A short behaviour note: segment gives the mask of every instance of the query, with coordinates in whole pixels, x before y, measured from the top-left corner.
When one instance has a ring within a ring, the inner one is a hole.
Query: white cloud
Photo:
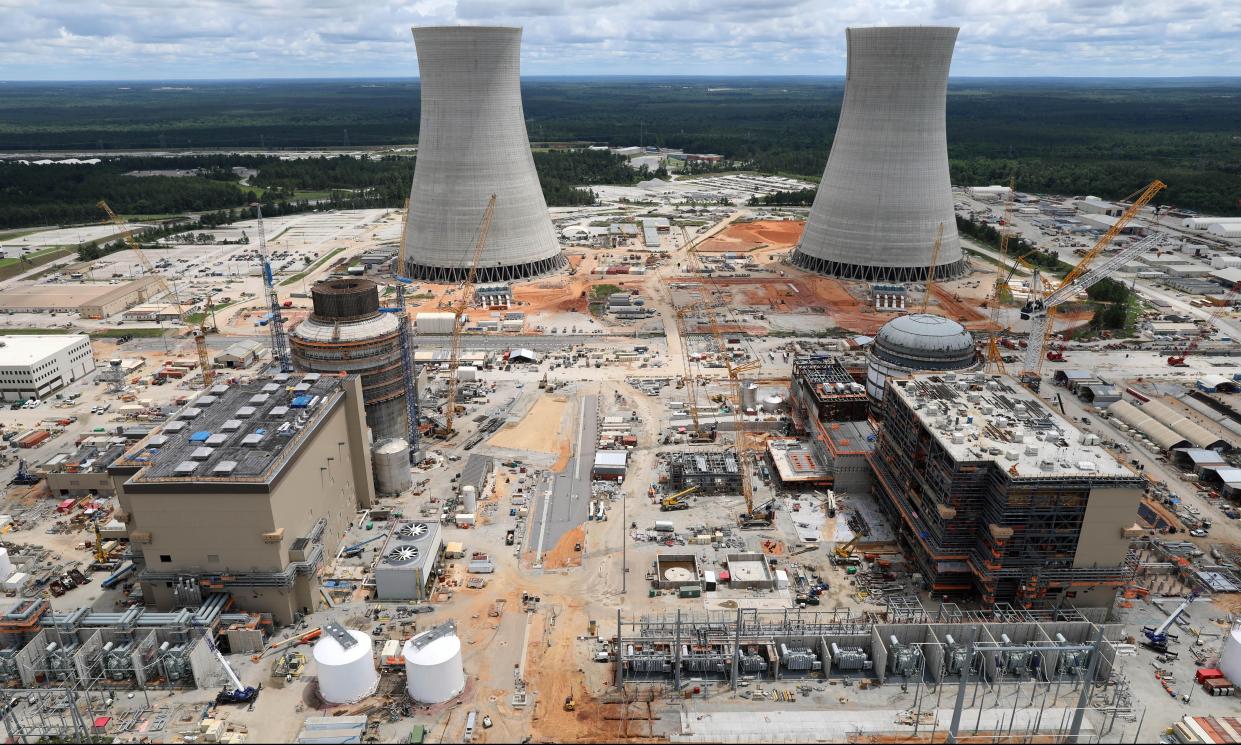
[[[523,72],[528,75],[585,74],[693,75],[840,74],[844,72],[844,28],[851,25],[960,25],[953,75],[1134,76],[1236,75],[1241,68],[1241,4],[1231,0],[1192,0],[1181,5],[1150,0],[791,0],[461,0],[415,0],[411,2],[339,0],[186,0],[170,5],[164,0],[0,0],[0,79],[216,78],[225,77],[413,76],[418,68],[409,26],[445,24],[519,25],[523,27]]]

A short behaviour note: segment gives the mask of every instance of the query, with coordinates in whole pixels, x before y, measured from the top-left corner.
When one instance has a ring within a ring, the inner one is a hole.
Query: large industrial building
[[[213,386],[109,467],[132,548],[139,556],[139,577],[146,605],[164,610],[198,605],[212,593],[226,592],[241,609],[271,614],[278,624],[286,624],[319,604],[317,569],[331,556],[357,509],[369,507],[374,497],[359,377],[310,375],[279,375],[249,383]]]
[[[8,288],[0,298],[0,311],[14,313],[78,313],[82,318],[99,320],[113,316],[141,303],[146,302],[163,292],[158,278],[147,276],[117,284],[93,283],[71,283],[23,285]]]
[[[548,213],[529,144],[521,98],[519,75],[521,28],[478,27],[426,27],[413,29],[419,63],[421,106],[417,161],[411,192],[406,239],[406,276],[445,284],[460,281],[468,274],[485,209],[491,195],[497,196],[494,216],[478,265],[477,281],[485,283],[522,279],[554,271],[566,264]]]
[[[829,158],[799,246],[794,250],[790,261],[801,268],[833,276],[878,281],[919,281],[928,277],[937,231],[944,226],[935,275],[941,279],[957,277],[967,270],[957,234],[946,147],[945,106],[948,73],[958,28],[941,27],[847,28],[848,61],[844,99]]]
[[[6,335],[0,338],[0,394],[6,400],[41,399],[75,381],[85,377],[96,368],[89,337],[85,335]]]
[[[874,447],[875,432],[869,420],[869,401],[863,385],[858,381],[863,370],[850,371],[838,358],[803,357],[794,359],[790,389],[790,413],[795,428],[810,438],[803,452],[773,449],[769,453],[783,484],[799,481],[821,482],[836,489],[856,493],[868,492],[870,484],[870,466],[866,458]]]
[[[882,327],[867,350],[866,392],[873,402],[882,402],[887,379],[895,377],[903,377],[918,371],[952,371],[961,372],[978,368],[981,362],[971,334],[959,323],[938,315],[920,313],[897,317]]]
[[[407,437],[409,432],[400,340],[400,319],[398,314],[381,312],[378,287],[372,280],[358,278],[326,279],[311,288],[313,311],[309,317],[289,330],[289,339],[293,363],[298,370],[327,373],[360,374],[367,421],[375,443],[386,439]]]
[[[872,458],[876,497],[895,524],[902,525],[901,540],[933,594],[977,593],[985,604],[1006,602],[1030,607],[1069,601],[1078,606],[1108,607],[1134,571],[1127,563],[1133,523],[1146,482],[1103,450],[1096,435],[1083,433],[1012,379],[1000,376],[919,373],[907,379],[890,379],[883,402],[883,422]]]

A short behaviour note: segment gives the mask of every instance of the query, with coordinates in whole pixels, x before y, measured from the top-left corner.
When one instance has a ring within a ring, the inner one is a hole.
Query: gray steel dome
[[[931,314],[912,314],[893,319],[884,325],[877,334],[871,351],[874,356],[887,362],[913,370],[953,370],[972,367],[976,360],[973,336],[959,323],[942,316]]]

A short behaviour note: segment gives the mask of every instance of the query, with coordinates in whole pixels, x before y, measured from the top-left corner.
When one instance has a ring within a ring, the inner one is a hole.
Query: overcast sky
[[[0,0],[0,80],[223,78],[358,76],[409,77],[418,74],[411,25],[515,25],[524,27],[523,74],[754,75],[779,74],[843,75],[846,25],[954,25],[962,27],[952,66],[953,76],[1139,76],[1241,75],[1241,2],[1234,0],[817,0],[419,0],[406,2],[373,0]]]

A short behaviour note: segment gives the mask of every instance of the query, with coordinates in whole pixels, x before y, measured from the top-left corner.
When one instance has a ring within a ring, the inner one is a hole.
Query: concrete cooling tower
[[[887,281],[920,281],[926,278],[939,225],[944,226],[936,279],[950,279],[967,271],[956,229],[946,147],[945,104],[948,73],[958,28],[943,27],[847,28],[848,61],[844,100],[829,159],[800,243],[790,259],[794,265],[822,274],[846,278]]]
[[[417,155],[406,238],[406,274],[411,278],[449,284],[463,280],[468,273],[479,228],[490,194],[497,197],[493,222],[479,263],[478,282],[519,280],[554,271],[566,264],[550,219],[529,146],[519,84],[520,29],[492,27],[428,27],[413,29],[421,84],[421,114]]]

